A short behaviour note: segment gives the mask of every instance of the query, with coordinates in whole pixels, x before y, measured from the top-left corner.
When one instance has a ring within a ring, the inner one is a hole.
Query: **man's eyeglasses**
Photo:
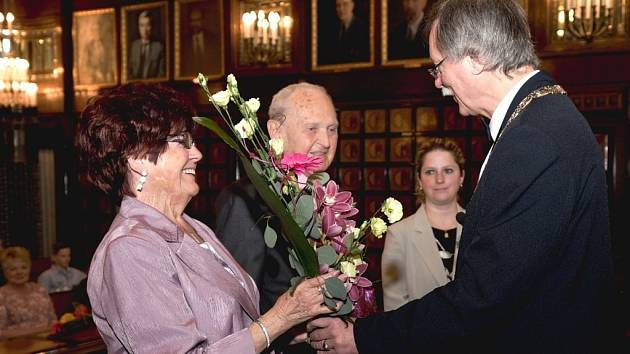
[[[428,69],[427,69],[429,74],[435,79],[439,78],[438,77],[441,73],[439,69],[440,65],[445,61],[447,57],[444,57],[440,62],[436,64],[432,67]]]
[[[186,132],[177,135],[169,136],[166,139],[167,142],[173,142],[178,143],[185,147],[187,149],[191,149],[194,145],[195,147],[195,142],[190,133]]]

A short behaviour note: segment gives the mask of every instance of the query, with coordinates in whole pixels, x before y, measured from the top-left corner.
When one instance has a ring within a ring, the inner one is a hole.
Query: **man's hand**
[[[353,328],[353,324],[334,317],[322,317],[310,321],[307,325],[308,336],[307,341],[319,353],[359,354],[354,341]]]

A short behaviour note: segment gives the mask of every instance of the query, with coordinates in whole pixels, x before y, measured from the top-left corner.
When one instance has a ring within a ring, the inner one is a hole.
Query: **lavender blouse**
[[[206,225],[186,215],[184,217],[205,241],[204,247],[200,247],[191,237],[186,236],[168,219],[155,209],[131,197],[124,197],[118,214],[96,251],[92,261],[88,278],[88,292],[93,309],[94,320],[108,348],[109,353],[255,353],[253,340],[247,328],[259,315],[259,293],[251,277],[241,268]]]

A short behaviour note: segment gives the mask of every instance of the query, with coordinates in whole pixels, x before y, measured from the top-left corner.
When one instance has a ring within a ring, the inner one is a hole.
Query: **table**
[[[95,326],[90,327],[61,340],[52,340],[47,338],[49,333],[43,333],[21,337],[18,337],[0,341],[0,354],[16,354],[39,353],[53,354],[70,353],[78,354],[87,353],[106,353],[106,347],[99,334]]]

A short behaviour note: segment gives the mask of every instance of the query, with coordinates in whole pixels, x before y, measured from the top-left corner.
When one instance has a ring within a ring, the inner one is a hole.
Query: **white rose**
[[[356,277],[357,273],[355,264],[353,262],[343,261],[340,264],[341,272],[345,274],[349,277]]]
[[[403,209],[402,205],[399,201],[391,197],[386,199],[381,208],[381,210],[388,218],[390,224],[394,223],[398,221],[402,218],[403,214]]]
[[[355,240],[359,237],[361,233],[361,228],[351,227],[351,231]]]
[[[370,220],[370,224],[371,230],[375,237],[380,238],[381,238],[383,233],[385,233],[387,229],[387,225],[386,224],[381,218],[375,217],[371,219]]]
[[[260,107],[260,102],[258,98],[250,98],[246,103],[247,106],[252,113],[256,113]]]
[[[225,90],[224,91],[220,91],[216,93],[211,96],[211,101],[218,105],[219,106],[225,108],[229,102],[231,95],[229,91]]]
[[[283,151],[283,140],[280,138],[274,138],[269,141],[269,145],[270,145],[275,155],[278,156],[282,155]]]
[[[244,138],[249,138],[253,135],[254,131],[254,130],[252,126],[248,120],[244,119],[242,119],[239,123],[234,126],[234,128],[239,134],[241,138],[246,139]]]
[[[234,75],[233,74],[229,74],[227,77],[227,89],[232,95],[233,96],[238,96],[239,94],[238,88],[237,85],[237,81]]]

